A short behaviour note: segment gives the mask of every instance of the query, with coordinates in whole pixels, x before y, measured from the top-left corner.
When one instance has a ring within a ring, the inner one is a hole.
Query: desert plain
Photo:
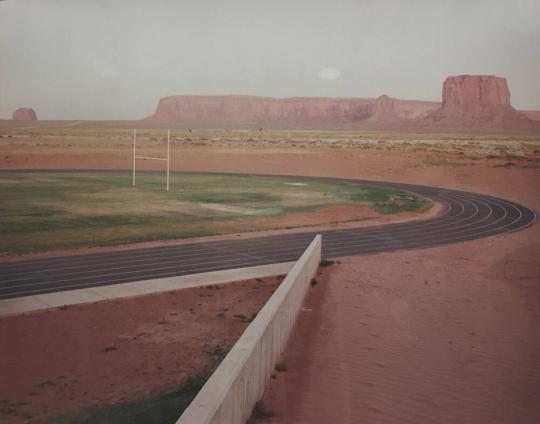
[[[276,373],[264,397],[265,406],[275,414],[268,422],[285,423],[429,422],[532,423],[540,420],[540,401],[537,390],[540,384],[540,231],[537,223],[528,228],[511,234],[433,248],[357,257],[334,258],[311,290],[283,358],[287,371]],[[540,210],[540,137],[534,133],[433,133],[246,130],[205,130],[171,128],[171,172],[219,172],[342,177],[424,184],[494,195]],[[120,170],[129,175],[132,156],[132,130],[120,123],[42,122],[22,125],[6,121],[0,123],[2,153],[0,163],[1,170]],[[166,146],[164,128],[139,129],[138,136],[148,155],[162,155]],[[316,228],[338,227],[342,225],[370,225],[370,221],[342,224],[338,210],[333,220],[326,213],[322,221],[307,222]],[[166,388],[155,378],[137,382],[139,392],[158,393]],[[134,246],[88,248],[55,253],[70,254]],[[163,171],[163,163],[144,162],[140,170]],[[2,261],[15,261],[47,254],[35,253],[28,255],[3,257]],[[383,223],[393,219],[418,219],[418,215],[399,218],[376,217],[372,223]],[[247,290],[242,284],[226,288],[233,292]],[[24,422],[9,414],[10,422]],[[160,244],[156,241],[135,246]]]

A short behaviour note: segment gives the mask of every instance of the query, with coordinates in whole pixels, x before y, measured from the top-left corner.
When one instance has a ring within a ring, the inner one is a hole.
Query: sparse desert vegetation
[[[272,149],[326,150],[365,151],[395,151],[428,155],[417,166],[437,166],[441,164],[474,164],[483,159],[489,160],[491,165],[499,165],[509,161],[520,167],[537,167],[540,163],[540,136],[539,132],[520,133],[421,133],[350,131],[289,131],[265,129],[231,130],[196,130],[174,127],[171,131],[172,161],[177,167],[186,165],[182,157],[174,152],[185,149],[202,149],[206,148],[257,151]],[[123,169],[129,168],[132,145],[132,129],[122,128],[126,123],[119,122],[116,127],[109,128],[103,123],[84,122],[71,124],[59,122],[49,123],[45,122],[37,123],[33,126],[17,127],[9,121],[0,121],[0,146],[4,149],[0,164],[5,168],[25,167],[30,154],[36,160],[39,154],[57,152],[64,155],[72,166],[76,168],[75,158],[69,158],[73,154],[84,154],[102,158],[101,165],[95,168],[110,168],[113,164]],[[157,155],[164,152],[166,131],[159,128],[138,128],[137,139],[142,149]],[[67,163],[57,163],[51,154],[47,167],[56,165],[65,168]],[[83,162],[79,156],[80,166],[91,167],[90,156]],[[160,165],[146,164],[147,169],[163,169]],[[123,158],[122,163],[113,157],[121,153]],[[141,123],[133,122],[133,126],[140,127]]]

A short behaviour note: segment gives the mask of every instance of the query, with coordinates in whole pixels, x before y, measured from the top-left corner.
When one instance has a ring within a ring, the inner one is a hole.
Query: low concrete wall
[[[246,330],[179,419],[176,424],[244,424],[249,417],[256,402],[261,399],[275,364],[284,349],[308,288],[321,260],[321,236],[317,235],[282,283]]]

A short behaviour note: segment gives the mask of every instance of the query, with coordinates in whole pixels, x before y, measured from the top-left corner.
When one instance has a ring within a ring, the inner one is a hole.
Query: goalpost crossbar
[[[152,157],[140,156],[136,156],[136,159],[156,160],[162,161],[166,161],[169,159],[167,158],[162,158]]]
[[[150,160],[165,161],[167,165],[166,172],[166,191],[169,191],[170,159],[170,128],[167,132],[167,158],[144,156],[138,156],[136,153],[136,141],[137,137],[136,128],[133,131],[133,164],[132,185],[135,186],[136,184],[136,160],[139,159],[146,160]]]

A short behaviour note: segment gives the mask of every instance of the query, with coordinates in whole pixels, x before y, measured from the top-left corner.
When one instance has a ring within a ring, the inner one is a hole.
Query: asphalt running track
[[[184,275],[297,260],[316,234],[314,231],[234,240],[210,241],[132,250],[0,263],[0,299],[11,298],[150,279]],[[346,184],[360,184],[406,190],[426,197],[444,205],[441,213],[435,218],[363,228],[319,231],[322,236],[323,258],[332,258],[429,247],[465,241],[512,232],[527,227],[535,221],[535,211],[510,201],[485,195],[432,187],[397,183],[347,179],[285,176],[292,179],[328,181]]]

